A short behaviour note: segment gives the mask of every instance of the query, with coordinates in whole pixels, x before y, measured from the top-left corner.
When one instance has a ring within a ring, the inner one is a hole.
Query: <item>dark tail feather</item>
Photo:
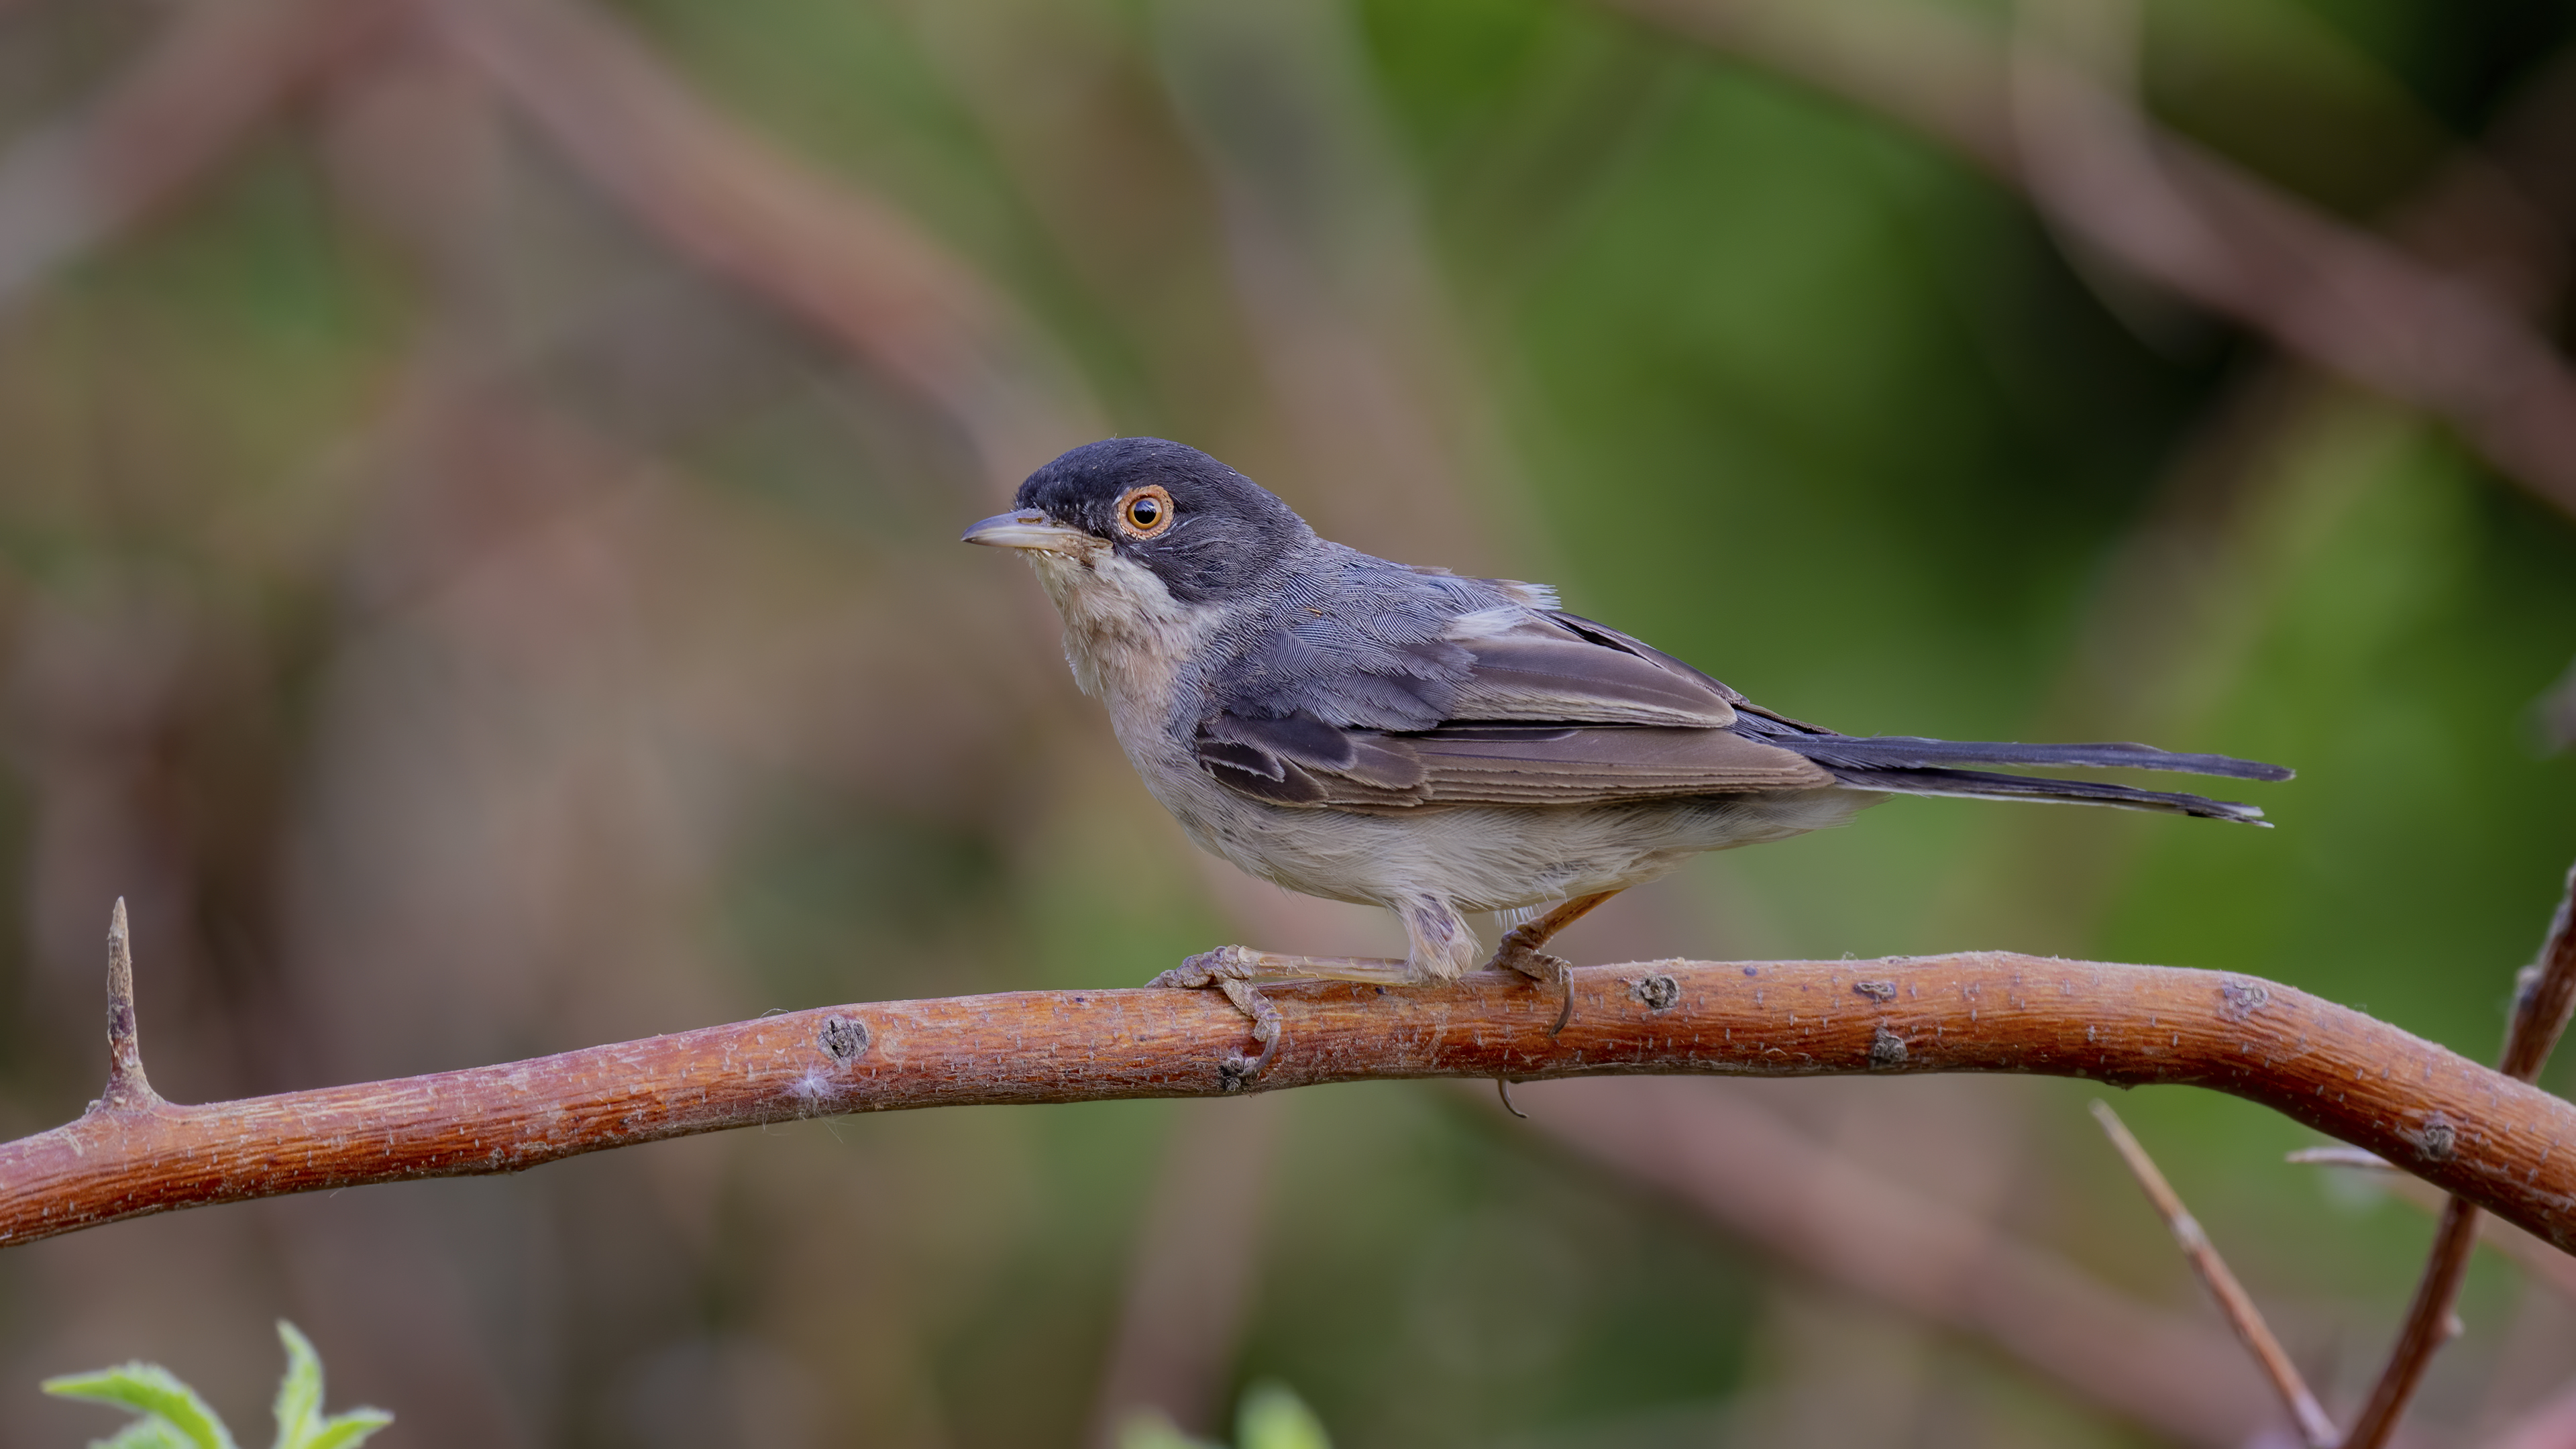
[[[2031,744],[1950,741],[1910,737],[1856,737],[1828,734],[1764,733],[1763,742],[1799,753],[1833,769],[1886,770],[1932,769],[1965,764],[2132,768],[2268,781],[2288,780],[2295,773],[2288,768],[2217,755],[2173,753],[2134,743]]]
[[[1942,768],[1852,768],[1818,757],[1847,788],[1917,795],[2100,805],[2233,821],[2269,827],[2259,807],[2183,793],[2153,791],[2101,782],[2054,779]],[[2070,746],[2075,749],[2103,747]]]

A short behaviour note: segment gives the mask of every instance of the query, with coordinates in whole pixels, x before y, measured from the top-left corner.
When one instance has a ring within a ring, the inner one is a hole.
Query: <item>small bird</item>
[[[1458,978],[1482,953],[1464,912],[1539,912],[1507,932],[1486,966],[1519,972],[1564,995],[1551,1035],[1572,1013],[1570,964],[1541,950],[1553,935],[1619,891],[1663,876],[1700,852],[1780,839],[1837,824],[1894,794],[2094,804],[2262,824],[2256,807],[2114,784],[1960,769],[1969,764],[2140,768],[2259,780],[2290,779],[2284,767],[2124,743],[2036,745],[1842,735],[1759,707],[1717,679],[1628,635],[1562,610],[1550,588],[1389,562],[1323,539],[1278,497],[1209,455],[1161,438],[1116,438],[1070,450],[1027,477],[1008,512],[973,524],[963,541],[1023,551],[1064,620],[1066,656],[1081,690],[1105,702],[1118,740],[1149,790],[1196,844],[1255,876],[1308,895],[1387,907],[1402,921],[1410,950],[1402,961],[1275,954],[1232,945],[1192,957],[1152,985],[1220,989],[1253,1021],[1260,1058],[1227,1064],[1229,1083],[1255,1079],[1280,1050],[1279,1013],[1254,988],[1260,982],[1323,978],[1403,986]]]

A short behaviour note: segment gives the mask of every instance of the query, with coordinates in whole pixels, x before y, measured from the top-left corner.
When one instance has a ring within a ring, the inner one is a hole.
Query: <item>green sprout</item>
[[[238,1449],[224,1422],[191,1387],[158,1365],[133,1362],[118,1367],[46,1379],[40,1386],[48,1394],[129,1409],[141,1415],[109,1439],[93,1441],[89,1449]],[[274,1403],[277,1432],[274,1449],[351,1449],[394,1420],[390,1412],[364,1407],[326,1418],[322,1413],[324,1382],[321,1361],[307,1338],[291,1324],[281,1319],[276,1326],[289,1360]]]
[[[1261,1383],[1249,1390],[1238,1408],[1235,1449],[1330,1449],[1330,1441],[1319,1419],[1291,1390],[1277,1383]],[[1160,1414],[1149,1411],[1127,1421],[1119,1440],[1119,1449],[1222,1449],[1185,1436]]]

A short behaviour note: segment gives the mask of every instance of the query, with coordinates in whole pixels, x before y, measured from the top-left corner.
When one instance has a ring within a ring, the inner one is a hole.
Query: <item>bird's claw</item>
[[[1282,1019],[1275,1005],[1251,986],[1260,954],[1236,944],[1190,956],[1179,967],[1164,971],[1147,983],[1149,988],[1182,989],[1218,989],[1253,1025],[1254,1037],[1262,1046],[1255,1059],[1232,1053],[1218,1067],[1225,1091],[1238,1091],[1258,1081],[1276,1058],[1283,1040]]]
[[[1546,1034],[1553,1039],[1570,1021],[1574,1003],[1571,962],[1507,938],[1487,964],[1491,968],[1515,971],[1541,985],[1554,988],[1562,998],[1560,1011]]]

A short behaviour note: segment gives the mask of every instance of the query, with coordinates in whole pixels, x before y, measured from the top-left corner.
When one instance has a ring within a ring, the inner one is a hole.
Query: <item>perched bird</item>
[[[1553,907],[1507,933],[1487,965],[1515,970],[1565,993],[1558,1029],[1572,1010],[1570,966],[1540,950],[1553,934],[1620,890],[1661,877],[1699,852],[1769,841],[1841,823],[1892,794],[2082,803],[2260,823],[2260,809],[2186,794],[1961,768],[1970,764],[2142,768],[2261,780],[2290,778],[2280,766],[2124,744],[2030,745],[1842,735],[1760,708],[1720,681],[1627,635],[1562,610],[1551,589],[1389,562],[1322,539],[1278,497],[1210,456],[1169,440],[1121,437],[1067,451],[1021,484],[1013,511],[974,524],[964,541],[1023,551],[1065,621],[1065,652],[1080,688],[1106,703],[1118,740],[1147,787],[1198,845],[1256,876],[1309,895],[1386,907],[1402,920],[1410,950],[1402,961],[1284,955],[1230,946],[1193,957],[1154,985],[1221,988],[1253,1021],[1263,1054],[1234,1073],[1256,1077],[1279,1050],[1278,1012],[1252,988],[1261,981],[1323,978],[1406,985],[1456,978],[1482,954],[1463,913]]]

